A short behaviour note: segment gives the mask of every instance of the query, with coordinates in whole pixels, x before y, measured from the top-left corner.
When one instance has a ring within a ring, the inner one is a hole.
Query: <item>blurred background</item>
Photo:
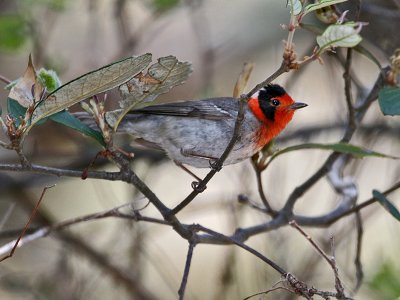
[[[249,83],[249,89],[279,68],[286,31],[280,26],[289,22],[289,11],[284,0],[222,0],[218,1],[204,0],[70,0],[0,0],[0,75],[11,80],[21,77],[26,67],[30,52],[36,66],[55,70],[64,82],[124,57],[151,52],[154,58],[174,54],[179,60],[192,62],[194,72],[185,84],[162,96],[165,101],[232,95],[234,84],[245,62],[254,62],[255,68]],[[186,257],[187,243],[168,227],[113,218],[79,224],[19,248],[14,256],[0,264],[0,299],[176,299]],[[109,209],[133,201],[138,209],[147,203],[131,186],[116,182],[59,178],[34,174],[21,174],[2,172],[0,176],[0,227],[2,245],[16,237],[14,229],[22,228],[45,185],[58,184],[47,192],[33,226],[42,226]],[[344,95],[343,68],[338,59],[344,57],[345,51],[323,56],[324,64],[314,62],[301,69],[279,77],[276,82],[283,85],[295,99],[310,104],[307,108],[299,112],[277,142],[279,148],[307,141],[326,143],[338,141],[342,135],[347,115]],[[186,293],[186,299],[239,299],[267,289],[280,280],[278,274],[255,257],[233,246],[198,245],[195,250]],[[259,224],[270,219],[263,214],[239,203],[237,199],[240,193],[259,203],[254,173],[250,161],[226,167],[208,184],[207,190],[177,216],[185,223],[197,223],[229,235],[237,228]],[[365,277],[356,299],[395,299],[400,296],[400,264],[398,260],[400,230],[399,223],[376,203],[363,211],[364,233],[361,259]],[[248,243],[302,280],[321,289],[334,290],[334,277],[329,267],[294,229],[286,227],[250,238]],[[25,144],[24,151],[32,162],[52,166],[83,170],[100,149],[94,142],[63,126],[49,122],[33,129]],[[377,1],[355,1],[339,6],[342,11],[349,9],[349,18],[353,19],[358,4],[362,2],[360,20],[370,23],[362,30],[363,44],[384,67],[399,44],[400,4],[399,0]],[[263,175],[266,193],[273,207],[280,208],[294,188],[302,183],[318,169],[329,154],[325,151],[307,150],[287,154],[277,159]],[[140,150],[136,154],[133,168],[166,205],[174,208],[190,191],[192,178],[159,153]],[[352,291],[356,282],[354,262],[356,247],[355,217],[349,216],[327,228],[306,228],[309,233],[330,253],[330,236],[335,237],[335,252],[340,273],[347,291]],[[400,126],[398,117],[384,117],[374,102],[352,143],[393,155],[400,155]],[[345,172],[357,182],[360,202],[370,198],[372,189],[384,190],[399,180],[399,162],[380,158],[366,158],[352,162]],[[328,212],[336,206],[339,199],[325,178],[300,199],[295,209],[297,213],[314,216]],[[377,65],[355,52],[352,72],[359,89],[355,97],[362,97],[370,90],[379,74]],[[294,36],[298,57],[311,54],[315,44],[315,34],[299,29]],[[294,295],[281,290],[260,299],[295,299]],[[17,157],[12,151],[1,150],[1,163],[17,162]],[[0,81],[1,106],[5,108],[7,95]],[[160,217],[150,205],[141,214]],[[320,24],[313,16],[307,16],[305,23]],[[98,168],[102,170],[112,168],[103,162]],[[196,174],[203,176],[209,170],[196,170]],[[389,195],[394,201],[400,196],[399,192]],[[130,150],[123,137],[119,142]]]

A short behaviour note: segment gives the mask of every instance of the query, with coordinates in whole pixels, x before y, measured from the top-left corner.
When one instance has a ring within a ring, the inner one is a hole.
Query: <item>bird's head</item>
[[[295,102],[282,87],[276,84],[269,84],[260,90],[251,97],[248,103],[250,109],[258,119],[268,127],[276,127],[281,130],[289,123],[293,116],[295,110],[308,106],[307,104],[299,102]]]

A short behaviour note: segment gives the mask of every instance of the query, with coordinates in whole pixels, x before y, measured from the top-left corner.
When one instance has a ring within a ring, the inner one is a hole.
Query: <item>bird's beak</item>
[[[308,106],[307,104],[299,102],[296,102],[292,104],[288,107],[291,110],[295,110],[306,107],[307,106]]]

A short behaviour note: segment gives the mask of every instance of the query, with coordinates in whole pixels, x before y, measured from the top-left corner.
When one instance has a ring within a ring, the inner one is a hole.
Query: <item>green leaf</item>
[[[61,82],[58,76],[55,71],[51,70],[47,70],[43,68],[42,68],[37,72],[37,76],[43,86],[46,87],[47,92],[51,93],[55,90],[61,86]]]
[[[21,118],[24,119],[26,112],[27,108],[19,104],[18,101],[15,100],[9,97],[7,99],[7,107],[8,113],[15,121],[15,125],[18,126],[19,126],[21,122],[20,123]],[[47,119],[46,117],[45,119],[43,119],[37,123],[39,125],[44,123],[48,120]]]
[[[82,133],[87,136],[94,138],[97,141],[103,146],[105,146],[103,137],[99,131],[94,130],[81,122],[76,118],[72,115],[66,111],[62,111],[53,115],[48,118],[43,119],[37,123],[39,125],[50,119],[56,122],[76,130]],[[20,118],[24,118],[26,112],[26,108],[21,105],[16,101],[10,98],[7,99],[8,113],[15,121],[16,126],[19,126],[20,122]]]
[[[27,108],[19,104],[18,101],[8,97],[7,100],[7,109],[8,113],[14,120],[16,126],[19,126],[21,118],[24,118]]]
[[[83,75],[63,85],[47,96],[45,100],[38,104],[32,115],[31,123],[25,132],[28,132],[35,123],[42,119],[65,109],[71,106],[95,95],[112,89],[128,81],[143,70],[151,61],[151,54],[148,53],[143,55],[130,57],[118,62],[113,63],[96,70]]]
[[[93,138],[103,146],[105,146],[104,140],[102,135],[100,132],[93,129],[89,127],[81,122],[67,111],[61,111],[49,117],[49,119],[50,119],[56,122],[76,130],[80,132],[89,137]]]
[[[384,115],[400,115],[400,88],[398,87],[386,86],[379,92],[378,99],[381,110]]]
[[[376,190],[373,190],[372,195],[373,193],[373,197],[377,199],[382,206],[396,219],[399,221],[400,221],[400,213],[398,210],[383,194]]]
[[[266,167],[277,157],[285,153],[299,150],[312,149],[329,150],[341,153],[348,154],[352,155],[352,156],[357,158],[361,158],[369,156],[376,157],[396,159],[400,159],[397,157],[373,151],[360,147],[351,144],[343,143],[326,144],[312,143],[305,143],[307,144],[302,144],[288,147],[284,149],[278,151],[273,154],[267,164]]]
[[[363,25],[361,23],[347,22],[349,23],[331,25],[324,31],[322,35],[317,36],[317,42],[320,48],[319,52],[325,51],[327,49],[333,47],[346,47],[350,48],[355,46],[360,43],[362,39],[359,33]]]
[[[320,0],[318,2],[306,5],[304,9],[304,15],[306,15],[308,13],[322,8],[340,3],[347,1],[348,0]]]
[[[178,61],[174,56],[160,57],[157,63],[152,64],[149,68],[146,76],[142,79],[135,78],[120,87],[120,91],[122,98],[120,102],[120,109],[106,113],[106,122],[116,130],[120,122],[127,113],[134,108],[136,109],[151,105],[154,100],[161,94],[166,93],[174,87],[183,83],[184,83],[192,71],[190,63]]]
[[[26,41],[28,34],[27,36],[26,24],[24,20],[21,16],[15,15],[2,15],[0,18],[0,49],[8,51],[14,51],[19,49],[23,46]]]

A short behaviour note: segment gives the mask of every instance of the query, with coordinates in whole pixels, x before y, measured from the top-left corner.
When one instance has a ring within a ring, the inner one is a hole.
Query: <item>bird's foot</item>
[[[194,181],[191,184],[191,188],[192,186],[193,190],[199,193],[202,193],[207,187],[208,186],[204,186],[200,187],[201,181]]]
[[[209,164],[211,169],[216,170],[214,171],[219,172],[222,168],[223,165],[221,164],[219,159],[215,159],[217,160],[209,160]]]

